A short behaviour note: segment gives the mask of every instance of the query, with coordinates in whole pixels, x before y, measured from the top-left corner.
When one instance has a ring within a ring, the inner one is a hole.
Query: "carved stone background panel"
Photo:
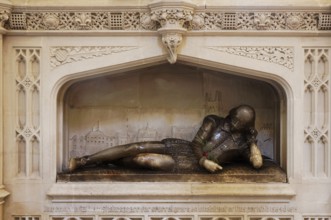
[[[305,157],[304,161],[305,173],[306,177],[330,177],[330,154],[331,150],[330,143],[330,50],[327,48],[309,48],[304,49],[305,59],[305,64],[304,69],[305,79],[304,83],[305,89],[304,93],[305,111],[305,131],[304,129],[305,138],[304,153]]]
[[[209,49],[211,49],[222,52],[226,53],[245,57],[254,59],[268,62],[277,64],[285,67],[293,72],[294,68],[294,48],[292,47],[276,47],[264,46],[266,47],[261,46],[257,47],[247,46],[210,46]]]
[[[81,61],[87,59],[91,59],[97,57],[99,57],[116,53],[119,53],[132,50],[137,48],[139,47],[129,46],[76,46],[78,47],[72,46],[61,46],[57,47],[51,47],[50,52],[50,66],[53,68],[63,65],[67,63],[71,63]]]
[[[40,126],[40,59],[40,49],[34,48],[18,48],[13,50],[15,50],[16,60],[15,64],[16,84],[16,105],[17,117],[16,121],[17,125],[16,130],[16,145],[18,156],[16,163],[18,164],[17,176],[23,178],[33,178],[40,177],[41,171],[41,165]]]
[[[194,138],[203,118],[208,115],[213,114],[225,117],[233,106],[239,105],[244,99],[246,104],[254,106],[258,116],[256,123],[258,145],[264,155],[275,160],[279,160],[277,152],[281,150],[275,147],[278,141],[279,129],[276,124],[278,100],[274,88],[265,83],[244,78],[230,76],[221,72],[216,72],[178,64],[168,64],[132,71],[134,72],[123,73],[119,76],[107,76],[75,83],[68,90],[65,100],[65,106],[69,106],[65,112],[65,127],[66,135],[64,151],[64,165],[72,157],[79,157],[97,152],[114,146],[136,142],[161,140],[167,138],[178,138],[190,141]],[[252,93],[247,93],[248,88]],[[226,94],[232,93],[231,97]]]

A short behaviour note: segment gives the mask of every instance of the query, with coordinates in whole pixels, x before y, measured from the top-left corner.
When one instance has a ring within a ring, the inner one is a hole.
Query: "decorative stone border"
[[[326,31],[331,30],[331,13],[326,12],[310,11],[299,12],[295,11],[256,11],[252,10],[248,11],[210,11],[206,10],[193,12],[193,7],[191,10],[162,8],[164,9],[156,11],[120,11],[116,12],[102,11],[67,11],[63,10],[43,11],[37,11],[31,10],[19,11],[13,10],[9,16],[9,11],[0,11],[0,19],[2,26],[9,30],[51,31],[94,31],[98,30],[107,31],[117,31],[121,30],[128,31],[155,31],[169,21],[177,21],[181,20],[183,27],[189,31],[195,32],[200,31],[243,31],[248,30],[253,31]],[[190,19],[186,19],[189,14]]]
[[[148,5],[144,8],[125,10],[110,8],[97,10],[72,9],[66,8],[61,10],[56,8],[44,10],[40,9],[26,8],[3,9],[0,13],[0,29],[2,32],[29,33],[41,33],[53,32],[64,33],[68,32],[73,33],[95,33],[99,32],[110,33],[114,32],[123,34],[126,33],[157,33],[161,35],[162,42],[168,54],[168,62],[175,63],[177,59],[177,52],[184,39],[185,33],[209,33],[216,32],[219,34],[232,32],[231,33],[255,32],[255,34],[262,33],[298,33],[303,34],[330,33],[331,27],[331,14],[327,9],[313,10],[266,10],[262,11],[257,9],[244,10],[204,9],[198,9],[195,4],[186,2],[164,1],[153,3]],[[271,56],[268,61],[280,64],[293,71],[293,56],[284,63],[274,56]],[[56,55],[51,64],[54,67],[61,64]],[[233,54],[233,49],[225,51]],[[263,57],[267,57],[265,52]]]
[[[108,55],[115,53],[125,52],[131,50],[136,49],[139,47],[131,46],[75,46],[61,46],[59,47],[51,47],[50,50],[50,64],[52,68],[68,63],[70,63],[92,58],[97,57]]]
[[[259,60],[265,61],[281,65],[287,68],[293,72],[294,68],[294,48],[292,47],[272,47],[268,46],[264,47],[237,46],[210,46],[209,49],[213,49],[214,50],[231,54]]]

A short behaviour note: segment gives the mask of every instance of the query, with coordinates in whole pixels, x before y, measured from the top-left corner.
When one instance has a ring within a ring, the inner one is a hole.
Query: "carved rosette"
[[[187,3],[178,5],[178,2],[161,2],[150,5],[151,11],[151,21],[157,22],[160,26],[158,31],[162,36],[162,42],[169,53],[168,60],[171,64],[175,63],[177,59],[177,52],[179,47],[183,40],[183,34],[187,32],[186,26],[190,26],[193,19],[194,5]]]
[[[289,14],[286,20],[287,27],[292,30],[296,30],[300,29],[301,26],[303,21],[302,16],[299,14]]]
[[[43,17],[42,21],[45,26],[45,28],[50,30],[54,30],[58,29],[58,28],[60,21],[58,14],[54,13],[49,13],[51,14],[45,14]]]

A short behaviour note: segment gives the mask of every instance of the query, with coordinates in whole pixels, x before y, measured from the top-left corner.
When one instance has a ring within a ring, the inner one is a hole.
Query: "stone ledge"
[[[290,184],[282,183],[258,184],[231,184],[209,183],[177,183],[167,182],[159,183],[133,182],[129,183],[125,182],[107,183],[94,182],[82,183],[74,183],[54,183],[47,194],[51,199],[52,202],[86,202],[122,200],[122,202],[139,200],[140,202],[148,199],[148,201],[165,201],[178,202],[183,201],[187,202],[192,201],[228,201],[257,202],[265,201],[272,202],[288,202],[296,195]]]
[[[170,172],[162,171],[157,171],[120,167],[108,165],[99,167],[88,167],[71,173],[66,172],[57,174],[57,182],[87,182],[92,181],[96,182],[98,181],[102,182],[106,181],[111,182],[188,182],[219,183],[287,183],[287,176],[285,171],[274,162],[270,160],[264,160],[264,165],[259,169],[255,169],[246,163],[225,164],[222,171],[214,173],[210,173],[205,170],[200,168],[197,161],[189,161],[184,164],[189,163],[189,166],[182,166]]]
[[[5,190],[4,186],[0,186],[0,203],[3,202],[3,201],[6,197],[10,195],[10,193],[9,192]]]

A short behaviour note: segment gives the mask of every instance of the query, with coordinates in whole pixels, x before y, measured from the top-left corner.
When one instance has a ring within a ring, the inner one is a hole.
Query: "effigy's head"
[[[251,106],[245,105],[241,105],[232,109],[231,109],[229,114],[230,118],[231,131],[243,131],[255,126],[255,111]]]

